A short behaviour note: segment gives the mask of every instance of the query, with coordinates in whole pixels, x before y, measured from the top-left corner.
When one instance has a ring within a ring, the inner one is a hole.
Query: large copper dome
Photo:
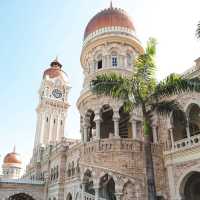
[[[110,8],[104,10],[95,15],[90,21],[87,26],[85,30],[84,37],[85,38],[91,33],[92,33],[98,30],[99,29],[106,27],[120,27],[127,28],[134,31],[135,29],[133,23],[131,19],[125,11],[121,9],[111,7],[113,6],[111,4]]]
[[[15,152],[11,152],[13,153],[9,153],[5,156],[4,160],[4,164],[22,164],[22,162],[19,154]]]

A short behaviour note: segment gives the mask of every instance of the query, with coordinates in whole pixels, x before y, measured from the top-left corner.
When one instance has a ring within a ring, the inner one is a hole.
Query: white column
[[[99,187],[94,187],[95,193],[95,200],[99,200]]]
[[[52,142],[53,140],[53,134],[52,136],[53,132],[54,121],[54,117],[53,113],[50,117],[49,122],[50,123],[49,126],[48,141],[48,142]]]
[[[167,166],[167,171],[168,177],[169,187],[170,195],[171,199],[174,199],[176,195],[176,191],[175,190],[176,186],[174,182],[174,176],[173,169],[172,165],[168,165],[170,166]]]
[[[58,116],[57,119],[57,124],[55,136],[55,140],[58,141],[60,137],[60,134],[61,122],[62,119]],[[63,122],[62,120],[62,124],[63,126]]]
[[[82,190],[81,191],[82,195],[80,196],[82,196],[82,200],[84,200],[84,196],[85,188],[85,183],[82,183]]]
[[[116,138],[120,138],[119,133],[119,118],[120,120],[119,110],[114,110],[113,113],[114,128],[114,135]]]
[[[100,139],[100,128],[101,122],[102,120],[100,115],[100,111],[98,110],[99,111],[95,111],[95,116],[94,120],[96,124],[96,139]]]
[[[88,133],[88,128],[87,124],[84,124],[83,127],[83,135],[84,143],[88,142],[87,141]]]
[[[40,139],[40,144],[43,144],[44,142],[44,129],[46,121],[45,114],[46,113],[42,113],[41,116],[41,120],[40,133],[40,137],[39,141]]]
[[[153,141],[154,143],[158,143],[157,132],[157,126],[155,125],[152,126],[153,137]]]
[[[189,119],[187,118],[186,126],[186,130],[188,141],[189,139],[189,144],[191,144],[191,141],[190,136],[191,138],[189,127]]]
[[[138,139],[137,134],[137,121],[133,119],[131,120],[132,130],[132,139]]]
[[[84,133],[82,125],[80,128],[81,138],[81,143],[84,143]]]
[[[172,148],[173,151],[174,149],[174,143],[173,130],[172,128],[169,129],[171,142]]]

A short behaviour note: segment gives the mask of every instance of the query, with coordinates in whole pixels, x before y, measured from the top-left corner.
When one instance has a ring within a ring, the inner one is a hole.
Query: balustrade
[[[200,134],[192,136],[191,137],[180,140],[173,142],[171,147],[169,150],[169,146],[167,149],[168,152],[171,149],[171,152],[173,152],[185,149],[190,148],[194,146],[200,145]]]

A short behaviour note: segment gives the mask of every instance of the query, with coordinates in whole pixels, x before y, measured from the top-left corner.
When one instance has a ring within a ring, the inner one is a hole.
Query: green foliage
[[[159,83],[156,87],[153,95],[158,97],[163,96],[170,96],[178,94],[185,92],[200,92],[200,80],[199,78],[191,79],[186,79],[177,74],[170,74],[167,78]]]

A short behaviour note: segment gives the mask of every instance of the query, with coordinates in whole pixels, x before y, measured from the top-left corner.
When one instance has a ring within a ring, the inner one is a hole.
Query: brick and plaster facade
[[[12,195],[17,194],[19,184],[29,184],[23,191],[19,190],[18,193],[28,194],[32,199],[45,200],[147,200],[147,192],[145,162],[144,143],[142,124],[142,116],[140,108],[129,113],[122,111],[123,101],[101,96],[96,96],[90,92],[90,82],[99,74],[114,72],[126,76],[130,76],[134,69],[133,60],[140,54],[144,52],[143,48],[127,15],[123,10],[111,7],[99,13],[89,22],[85,34],[81,56],[81,63],[84,75],[83,88],[77,102],[77,106],[80,113],[80,128],[81,140],[68,139],[64,137],[64,125],[67,118],[69,83],[66,75],[62,70],[62,66],[57,59],[52,62],[50,68],[45,71],[39,93],[40,102],[37,108],[37,116],[38,116],[33,154],[25,174],[20,182],[6,181],[0,180],[0,199],[18,199]],[[200,141],[200,95],[195,93],[185,93],[179,96],[170,97],[176,99],[185,112],[171,113],[169,117],[159,116],[153,113],[152,118],[153,136],[152,151],[155,173],[155,177],[158,200],[179,200],[188,199],[193,200],[200,199],[200,194],[197,189],[200,185],[200,155],[199,151]],[[200,63],[198,58],[194,67],[184,73],[184,77],[198,77],[200,70]],[[106,16],[118,17],[118,21],[105,22],[110,25],[103,26]],[[10,187],[10,191],[5,190],[4,187]],[[31,199],[26,196],[22,199]],[[185,119],[187,126],[183,125]],[[35,194],[35,188],[39,191]]]

